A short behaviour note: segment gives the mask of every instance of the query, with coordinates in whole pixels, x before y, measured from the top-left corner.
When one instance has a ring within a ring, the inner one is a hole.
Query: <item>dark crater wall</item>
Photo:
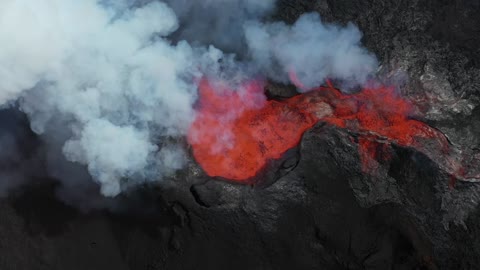
[[[414,149],[393,147],[391,162],[380,164],[379,177],[370,177],[362,174],[354,134],[320,124],[305,134],[296,154],[274,164],[276,173],[266,176],[269,186],[259,188],[208,179],[195,164],[167,185],[138,191],[124,196],[115,212],[96,211],[85,213],[65,205],[55,198],[55,184],[41,176],[36,186],[0,201],[0,269],[48,270],[53,269],[130,269],[134,270],[181,269],[477,269],[480,264],[480,209],[478,205],[480,188],[477,184],[459,183],[452,190],[448,185],[449,177],[436,164]],[[274,18],[292,22],[304,12],[318,11],[325,21],[341,23],[355,22],[364,34],[364,44],[380,58],[382,79],[398,83],[405,95],[416,101],[427,122],[442,130],[459,149],[472,156],[480,151],[480,19],[480,1],[419,1],[348,1],[344,0],[308,1],[279,0],[279,6]],[[285,96],[273,88],[271,96]]]

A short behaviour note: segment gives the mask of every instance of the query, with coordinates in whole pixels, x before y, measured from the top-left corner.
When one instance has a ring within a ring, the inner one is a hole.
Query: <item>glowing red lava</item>
[[[315,124],[317,120],[314,116],[301,111],[287,103],[276,101],[258,101],[252,106],[252,99],[244,98],[238,93],[226,88],[213,88],[211,83],[206,80],[202,80],[199,85],[200,100],[197,116],[190,129],[188,139],[193,148],[193,155],[208,175],[221,177],[239,181],[244,181],[254,176],[271,159],[279,159],[284,152],[298,144],[303,133]],[[253,82],[243,86],[246,91],[246,95],[251,97],[258,93],[263,94],[263,83]]]
[[[263,99],[263,82],[253,81],[241,86],[242,91],[234,91],[216,83],[203,79],[199,84],[199,92],[200,96],[196,118],[189,130],[188,140],[192,147],[194,157],[208,175],[244,182],[254,176],[267,164],[268,160],[280,158],[287,150],[296,146],[299,142],[304,132],[321,120],[330,124],[347,129],[359,135],[358,144],[364,172],[375,170],[377,154],[386,145],[393,143],[403,146],[418,147],[419,139],[440,138],[439,132],[422,122],[408,118],[413,109],[409,102],[398,96],[392,88],[384,87],[373,89],[366,89],[354,94],[345,94],[332,87],[320,87],[304,94],[298,95],[284,101],[268,100]]]

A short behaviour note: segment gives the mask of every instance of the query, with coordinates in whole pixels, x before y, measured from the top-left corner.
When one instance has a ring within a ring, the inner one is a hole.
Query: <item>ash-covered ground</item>
[[[354,134],[320,123],[305,134],[299,146],[287,153],[284,159],[270,163],[258,186],[245,186],[210,178],[193,162],[167,183],[121,195],[113,210],[84,212],[60,202],[53,182],[30,172],[39,172],[26,163],[0,164],[22,172],[22,178],[33,178],[37,184],[9,196],[0,202],[0,269],[90,269],[129,269],[133,270],[174,269],[478,269],[480,262],[480,184],[458,181],[452,185],[450,177],[438,161],[411,148],[394,146],[391,160],[379,164],[378,175],[370,176],[363,173]],[[364,34],[363,44],[379,58],[381,77],[400,86],[404,96],[410,97],[425,117],[423,121],[442,131],[461,154],[469,159],[468,165],[474,171],[480,164],[480,34],[480,1],[329,1],[303,1],[281,0],[273,17],[292,23],[304,12],[318,11],[323,20],[338,23],[355,22]],[[15,129],[28,131],[28,122],[17,113],[2,111],[2,122],[17,118]],[[279,98],[293,95],[292,88],[272,84],[268,86],[269,96]],[[35,134],[22,131],[29,136],[22,152],[35,148]]]

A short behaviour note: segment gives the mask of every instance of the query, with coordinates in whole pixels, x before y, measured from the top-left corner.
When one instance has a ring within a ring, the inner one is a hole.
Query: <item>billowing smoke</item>
[[[331,77],[362,82],[374,68],[375,59],[359,45],[361,34],[353,25],[343,28],[322,24],[318,16],[312,15],[303,16],[294,26],[261,22],[274,8],[274,0],[262,1],[244,0],[172,1],[146,1],[50,0],[46,1],[6,0],[0,3],[0,103],[18,108],[28,116],[31,129],[43,139],[47,156],[44,161],[50,175],[63,182],[62,198],[69,197],[72,191],[91,189],[89,176],[99,185],[103,195],[115,196],[125,189],[142,183],[158,181],[182,168],[187,160],[186,150],[178,138],[183,138],[195,115],[193,106],[197,98],[197,84],[204,74],[220,77],[233,70],[238,73],[257,75],[287,83],[289,70],[296,72],[303,83],[310,86],[321,84],[324,78]],[[11,147],[2,149],[2,154],[18,151]],[[236,52],[249,57],[226,54],[221,51]],[[10,145],[8,136],[1,138],[1,143]],[[1,186],[13,186],[0,179]],[[89,174],[83,173],[81,168],[86,168]]]
[[[208,65],[209,51],[190,47],[186,42],[180,42],[174,47],[164,38],[177,29],[178,22],[174,13],[165,3],[153,2],[138,8],[122,10],[100,5],[97,1],[51,0],[46,3],[32,3],[28,1],[8,1],[1,4],[0,40],[4,45],[0,51],[0,101],[4,103],[19,98],[20,107],[29,117],[32,130],[39,134],[50,135],[46,133],[71,133],[60,140],[64,155],[70,161],[86,165],[93,178],[100,183],[104,195],[115,195],[121,192],[121,182],[154,180],[161,178],[164,172],[171,172],[181,167],[185,157],[180,146],[173,144],[160,148],[158,142],[165,137],[183,135],[193,116],[192,105],[197,94],[194,79],[198,72],[195,66]]]
[[[304,14],[294,25],[287,25],[282,22],[264,24],[257,22],[251,22],[245,25],[246,37],[251,56],[257,65],[269,78],[286,83],[289,77],[287,73],[294,73],[307,90],[322,84],[327,77],[342,80],[345,84],[363,84],[376,68],[377,64],[376,58],[359,44],[362,36],[358,28],[351,24],[344,27],[322,23],[318,14]]]

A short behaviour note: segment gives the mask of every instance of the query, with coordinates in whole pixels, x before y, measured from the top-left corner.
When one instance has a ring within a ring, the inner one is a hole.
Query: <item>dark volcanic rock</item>
[[[193,269],[198,265],[210,269],[364,269],[386,269],[394,266],[398,269],[411,269],[422,266],[434,269],[433,250],[421,227],[414,225],[416,221],[413,215],[394,201],[401,198],[392,187],[384,187],[385,191],[391,188],[394,195],[390,199],[383,194],[369,195],[371,200],[383,202],[369,208],[362,206],[351,186],[351,182],[367,180],[360,170],[356,146],[343,131],[320,126],[306,133],[301,146],[301,157],[298,165],[293,171],[266,188],[256,188],[212,180],[192,186],[177,186],[171,191],[164,191],[166,201],[182,201],[182,214],[187,220],[176,226],[170,232],[176,244],[172,247],[170,242],[155,241],[158,252],[146,261],[156,260],[164,253],[165,259],[157,265],[158,269]],[[131,241],[124,244],[126,251],[132,246],[140,246],[137,242],[149,237],[130,237]]]
[[[461,184],[454,190],[448,189],[448,177],[428,158],[411,149],[396,148],[391,164],[387,164],[386,175],[371,178],[361,172],[354,135],[332,127],[320,124],[304,135],[300,149],[299,161],[296,168],[268,187],[259,188],[210,179],[194,172],[183,181],[177,180],[170,186],[141,195],[152,199],[147,204],[155,204],[157,209],[145,215],[111,215],[97,214],[83,215],[51,199],[51,195],[21,197],[2,211],[9,218],[0,220],[0,233],[4,236],[1,247],[5,269],[68,269],[131,269],[376,269],[431,269],[444,268],[467,269],[478,261],[476,242],[468,239],[475,238],[476,219],[472,213],[460,225],[452,224],[448,230],[445,222],[450,204],[458,206],[450,214],[465,212],[465,204],[458,203],[459,198],[472,200],[464,195],[476,194],[476,186]],[[55,218],[45,217],[37,213],[55,213]]]
[[[211,269],[290,269],[413,269],[418,268],[435,269],[439,266],[465,266],[465,261],[457,249],[459,242],[471,243],[467,249],[474,259],[476,252],[473,241],[466,242],[471,235],[455,224],[448,230],[445,222],[449,212],[444,205],[450,196],[461,197],[477,189],[461,185],[458,190],[453,191],[448,188],[448,177],[428,158],[411,149],[395,148],[394,158],[386,171],[386,175],[371,178],[361,172],[357,146],[351,135],[343,131],[321,124],[305,134],[302,142],[298,166],[291,172],[268,187],[258,188],[211,180],[191,186],[177,182],[175,187],[163,191],[164,200],[180,208],[179,222],[171,228],[159,226],[158,230],[169,230],[164,241],[151,239],[148,235],[129,237],[122,247],[128,252],[141,252],[142,248],[131,250],[131,246],[140,246],[148,237],[157,250],[145,261],[157,261],[157,269],[191,269],[200,264]],[[462,205],[452,200],[448,203]],[[465,209],[454,209],[461,212]]]

